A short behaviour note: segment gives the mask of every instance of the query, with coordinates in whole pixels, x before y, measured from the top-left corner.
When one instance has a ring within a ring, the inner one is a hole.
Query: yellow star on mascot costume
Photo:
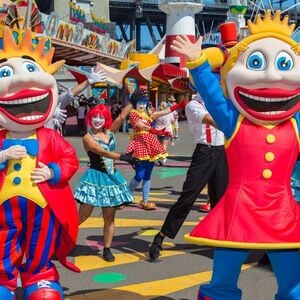
[[[300,46],[291,36],[295,26],[289,24],[288,15],[283,18],[278,10],[272,17],[271,11],[267,11],[264,17],[258,16],[254,22],[248,21],[249,35],[240,41],[233,47],[224,52],[222,48],[201,49],[201,42],[194,44],[186,37],[179,37],[173,42],[172,49],[187,57],[187,64],[197,89],[218,126],[224,132],[226,139],[225,144],[230,176],[228,187],[219,203],[186,237],[188,241],[215,247],[213,271],[211,283],[200,286],[198,300],[241,300],[242,293],[237,284],[241,266],[245,261],[251,248],[267,250],[278,285],[275,300],[289,300],[300,299],[300,214],[300,207],[292,196],[290,180],[295,162],[299,154],[300,101]],[[211,67],[221,67],[221,86],[211,71]]]
[[[76,205],[68,182],[79,166],[75,151],[72,146],[53,130],[44,128],[44,124],[53,115],[57,102],[58,97],[56,80],[53,75],[65,61],[51,63],[54,52],[53,48],[45,52],[45,41],[43,37],[35,47],[32,43],[32,34],[30,30],[26,30],[20,42],[16,43],[10,28],[3,28],[3,47],[0,51],[0,125],[3,129],[0,133],[0,263],[0,299],[14,300],[18,274],[20,275],[24,289],[24,300],[64,300],[62,288],[59,283],[59,277],[56,267],[51,261],[53,254],[65,266],[74,271],[80,271],[75,266],[66,260],[68,254],[75,244],[78,228]]]

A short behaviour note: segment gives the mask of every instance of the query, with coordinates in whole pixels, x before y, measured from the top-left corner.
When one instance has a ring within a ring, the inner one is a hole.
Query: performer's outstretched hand
[[[166,128],[161,129],[157,129],[153,127],[152,126],[149,130],[150,133],[157,135],[163,136],[167,136],[170,134],[165,130]]]
[[[171,47],[171,49],[185,56],[186,57],[188,61],[193,61],[195,60],[201,55],[202,49],[201,50],[202,44],[202,37],[199,38],[196,43],[192,43],[188,37],[184,35],[185,36],[176,36],[176,38],[172,43],[170,47]]]
[[[101,82],[105,82],[107,77],[107,73],[103,70],[100,70],[97,72],[96,73],[94,68],[92,68],[91,72],[88,77],[88,81],[90,85]]]
[[[48,180],[53,178],[53,172],[48,166],[41,162],[38,162],[39,168],[34,169],[32,173],[31,174],[31,178],[34,183],[40,183]]]
[[[187,99],[183,99],[180,103],[172,105],[170,108],[170,111],[173,112],[173,111],[185,108],[185,107],[188,102],[188,100]]]
[[[61,108],[61,102],[56,106],[55,111],[53,117],[54,118],[54,122],[59,126],[65,122],[67,118],[67,110]]]
[[[139,165],[140,161],[136,158],[132,156],[132,153],[121,153],[120,155],[120,159],[121,161],[125,161],[129,163],[135,170],[138,165]]]

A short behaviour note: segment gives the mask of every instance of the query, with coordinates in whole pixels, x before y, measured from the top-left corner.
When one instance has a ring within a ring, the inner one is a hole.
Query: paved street
[[[184,241],[183,235],[189,232],[204,214],[197,211],[200,202],[205,202],[206,196],[205,190],[202,192],[187,220],[175,240],[165,239],[163,246],[163,254],[159,262],[153,264],[147,260],[147,253],[149,245],[153,238],[160,228],[168,210],[180,193],[194,146],[186,122],[180,122],[180,137],[175,146],[169,146],[169,152],[170,156],[165,166],[155,166],[152,181],[151,199],[156,202],[158,208],[154,211],[144,211],[138,208],[138,203],[140,199],[140,189],[135,194],[135,203],[117,212],[117,228],[112,249],[117,259],[114,263],[108,263],[102,260],[102,222],[99,209],[95,209],[92,216],[80,228],[77,246],[70,258],[83,271],[79,274],[73,273],[58,265],[62,284],[65,292],[66,300],[148,300],[152,299],[163,300],[195,300],[199,284],[210,280],[212,265],[212,249],[190,244]],[[272,300],[276,291],[276,286],[273,274],[268,267],[257,266],[257,260],[262,254],[257,252],[251,254],[240,276],[239,286],[243,291],[243,300]],[[86,168],[87,158],[82,146],[81,137],[66,137],[76,147],[81,163],[80,169],[71,182],[73,187]],[[129,134],[117,133],[118,151],[125,151],[129,139]],[[129,181],[133,175],[133,170],[127,164],[118,162],[117,167]]]

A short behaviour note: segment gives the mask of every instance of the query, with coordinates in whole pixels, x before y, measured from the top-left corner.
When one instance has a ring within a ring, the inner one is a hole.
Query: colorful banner
[[[31,27],[33,31],[42,36],[47,36],[53,38],[53,37],[76,45],[80,45],[88,48],[97,50],[103,53],[125,59],[132,50],[132,43],[124,40],[121,42],[111,39],[109,33],[101,34],[94,32],[84,28],[84,24],[81,22],[74,24],[66,22],[60,20],[57,13],[53,12],[49,15],[41,13],[33,0],[31,12]],[[24,28],[26,18],[27,6],[27,1],[15,1],[3,0],[3,6],[0,6],[0,26],[9,26],[17,31]],[[0,48],[2,42],[0,37]]]
[[[85,24],[86,21],[86,17],[85,12],[78,4],[77,6],[71,1],[69,1],[70,13],[70,17],[69,15],[70,21],[70,22],[76,24],[80,22],[81,23]]]
[[[84,24],[82,23],[73,24],[69,23],[59,20],[57,14],[51,13],[50,15],[42,14],[42,19],[46,25],[45,32],[48,36],[54,37],[58,39],[86,47],[92,49],[98,50],[104,53],[122,58],[126,58],[130,51],[132,50],[131,43],[126,43],[125,41],[119,42],[113,39],[111,39],[109,33],[99,34],[84,28]]]
[[[101,34],[105,34],[107,31],[108,30],[106,22],[103,18],[100,18],[95,15],[93,11],[91,11],[91,16],[93,23],[93,30],[98,33]]]

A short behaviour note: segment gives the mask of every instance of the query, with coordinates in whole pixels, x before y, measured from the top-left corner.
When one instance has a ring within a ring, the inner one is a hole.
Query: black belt
[[[103,173],[107,173],[107,171],[104,165],[100,164],[90,164],[89,168],[90,167],[92,169],[99,171]]]
[[[217,145],[206,144],[198,143],[197,146],[208,148],[210,148],[223,149],[224,147],[224,145],[220,145],[216,146]]]

